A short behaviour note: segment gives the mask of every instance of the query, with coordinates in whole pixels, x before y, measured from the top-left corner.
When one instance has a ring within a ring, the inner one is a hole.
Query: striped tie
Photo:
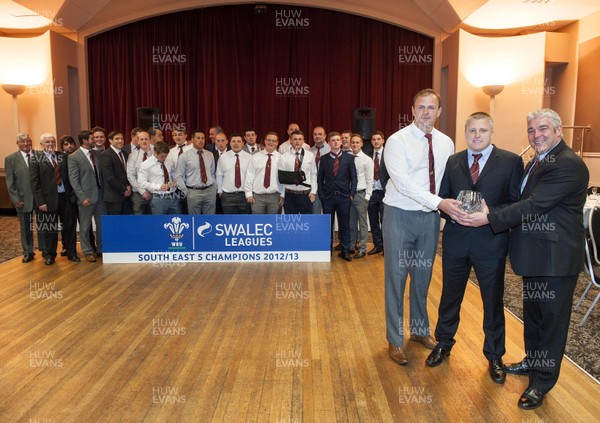
[[[481,153],[477,153],[479,154],[474,154],[472,155],[474,159],[473,163],[470,168],[470,172],[472,180],[474,184],[478,182],[477,181],[479,176],[479,166],[478,162],[482,155]]]

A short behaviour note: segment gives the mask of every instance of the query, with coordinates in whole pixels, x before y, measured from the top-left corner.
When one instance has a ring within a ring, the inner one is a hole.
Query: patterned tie
[[[429,133],[428,134],[424,134],[428,141],[429,151],[428,157],[429,155],[429,178],[430,192],[435,195],[435,176],[434,157],[432,145],[432,135],[433,134]]]
[[[100,183],[96,166],[94,154],[93,153],[91,149],[89,152],[89,153],[92,164],[92,165],[94,172],[97,185],[97,187],[100,187]]]
[[[374,163],[374,180],[378,181],[380,178],[380,169],[379,156],[378,158],[379,153],[377,152],[375,152]]]
[[[322,146],[315,146],[317,149],[317,153],[315,157],[315,161],[317,168],[318,168],[321,156],[320,152],[320,148],[321,150]]]
[[[179,147],[178,157],[179,156],[183,153],[183,145],[181,145],[177,147]]]
[[[264,188],[268,188],[270,187],[271,177],[271,158],[272,154],[269,153],[265,168],[264,180],[263,184]]]
[[[201,180],[203,184],[206,184],[207,182],[207,176],[205,163],[202,155],[202,151],[198,151],[199,161],[201,176]]]
[[[144,152],[143,156],[143,160],[142,161],[148,160],[147,159],[147,152]]]
[[[295,164],[294,171],[297,172],[300,170],[300,163],[301,165],[300,159],[299,152],[294,153],[296,154]]]
[[[236,158],[235,169],[235,187],[239,189],[241,186],[241,176],[240,165],[239,154],[235,154]]]
[[[125,169],[126,169],[126,165],[125,162],[124,157],[121,151],[119,151],[119,156],[121,163],[124,168]]]
[[[165,165],[164,166],[164,162],[159,162],[161,163],[161,167],[163,171],[164,179],[164,184],[169,184],[170,180],[168,172]]]
[[[341,152],[337,154],[336,153],[333,165],[333,173],[334,177],[336,177],[338,173],[339,169],[339,157],[341,153]]]
[[[477,182],[479,175],[479,166],[478,161],[482,156],[481,152],[477,154],[472,154],[472,155],[474,159],[473,163],[470,168],[470,172],[472,180],[474,184]]]
[[[58,186],[62,186],[63,183],[59,168],[56,160],[54,156],[54,154],[51,158],[55,174],[55,181],[57,185]]]

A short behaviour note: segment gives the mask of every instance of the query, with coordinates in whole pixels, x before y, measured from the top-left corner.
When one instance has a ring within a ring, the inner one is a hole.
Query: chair
[[[575,307],[574,310],[577,310],[592,286],[592,285],[600,289],[600,262],[596,262],[592,254],[597,255],[599,250],[600,234],[600,207],[594,207],[589,218],[589,225],[590,237],[585,242],[586,264],[586,272],[589,273],[591,280]],[[600,298],[600,291],[599,291],[580,323],[578,324],[579,328],[583,325]]]
[[[600,194],[600,186],[594,185],[590,185],[587,189],[587,196],[592,195],[592,192],[593,188],[596,188],[596,192],[599,196]]]

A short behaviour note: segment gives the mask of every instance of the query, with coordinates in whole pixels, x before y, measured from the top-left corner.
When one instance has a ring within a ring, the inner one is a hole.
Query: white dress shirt
[[[166,160],[172,161],[174,167],[177,166],[179,156],[180,158],[187,150],[194,149],[193,144],[183,144],[181,150],[183,151],[181,155],[181,156],[179,155],[180,147],[181,146],[176,145],[171,148],[168,155]]]
[[[320,149],[320,156],[321,158],[325,155],[329,153],[331,151],[330,146],[326,143],[324,143]],[[310,149],[309,151],[313,153],[315,156],[315,161],[316,159],[317,151],[319,150],[317,146],[315,145],[313,145]],[[318,167],[317,165],[317,169],[318,171]]]
[[[138,175],[138,182],[141,189],[146,190],[154,194],[166,194],[174,192],[177,188],[173,187],[166,191],[161,190],[161,185],[165,184],[164,173],[161,163],[155,156],[151,156],[141,164]],[[165,160],[165,166],[169,175],[169,182],[174,181],[173,176],[173,164],[167,160]]]
[[[390,179],[386,187],[386,193],[383,201],[387,205],[410,211],[435,211],[442,199],[437,195],[429,192],[429,149],[427,140],[424,133],[414,123],[398,131],[388,138],[386,143],[385,162]],[[434,159],[435,191],[439,192],[440,186],[447,160],[454,151],[454,145],[451,139],[435,128],[431,131]]]
[[[278,181],[278,161],[281,156],[280,152],[274,151],[273,153],[269,153],[265,150],[261,150],[253,155],[246,173],[245,190],[247,199],[255,194],[266,194],[281,193],[282,187]],[[271,154],[270,186],[266,188],[264,186],[264,181],[266,166],[268,159],[268,154]]]
[[[133,191],[142,194],[147,191],[141,188],[139,184],[138,179],[139,170],[143,160],[144,150],[139,149],[130,154],[127,161],[127,174],[128,180],[131,186]],[[153,156],[153,147],[154,146],[150,145],[150,149],[147,153],[147,158],[146,160]]]
[[[288,140],[279,145],[278,152],[283,155],[287,153],[293,149],[292,145],[290,140]],[[302,145],[305,150],[309,150],[311,148],[310,147],[306,142]]]
[[[373,188],[373,183],[374,163],[372,159],[361,151],[356,156],[352,153],[354,157],[354,161],[357,173],[357,191],[365,190],[365,197],[368,202],[372,194]]]
[[[310,186],[310,192],[315,195],[318,189],[317,174],[317,168],[315,162],[315,156],[309,151],[305,150],[304,153],[300,168],[305,174],[306,179],[304,183]],[[296,151],[292,150],[287,153],[282,155],[278,161],[278,169],[286,171],[295,171]],[[289,189],[295,191],[305,191],[309,187],[302,185],[284,185],[281,194],[283,198],[285,195],[285,189]]]
[[[245,174],[252,156],[251,154],[242,150],[237,154],[233,150],[229,150],[221,155],[217,164],[216,176],[218,193],[222,193],[243,192],[245,189]],[[236,154],[239,155],[240,165],[241,186],[239,188],[235,186],[235,176]]]
[[[201,151],[203,161],[205,165],[207,181],[205,184],[202,181],[198,151],[195,147],[185,151],[178,159],[174,174],[175,180],[179,189],[187,195],[188,191],[187,186],[198,188],[199,187],[204,187],[213,185],[215,180],[216,168],[213,153],[203,149]]]

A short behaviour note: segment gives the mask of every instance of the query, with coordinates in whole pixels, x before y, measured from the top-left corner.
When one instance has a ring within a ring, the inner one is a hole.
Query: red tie
[[[473,163],[470,168],[470,172],[472,180],[474,184],[477,182],[479,175],[479,166],[478,162],[482,155],[481,153],[477,154],[472,155],[474,159]]]
[[[183,145],[180,145],[179,148],[178,156],[180,156],[183,152]]]
[[[142,161],[148,160],[147,159],[147,152],[144,152],[143,156],[143,160]]]
[[[121,151],[119,151],[119,157],[123,167],[126,169],[126,167],[124,157]]]
[[[339,155],[342,153],[338,153],[335,157],[333,165],[333,173],[334,177],[337,176],[339,169]]]
[[[435,176],[434,157],[432,145],[432,135],[433,134],[429,133],[424,135],[427,138],[429,147],[429,178],[430,192],[435,195]]]
[[[202,151],[198,151],[199,161],[201,176],[201,180],[203,184],[206,184],[207,182],[207,176],[205,164],[202,154]]]
[[[375,151],[374,166],[374,180],[378,181],[380,178],[380,165],[378,155],[380,153],[376,152]]]
[[[239,189],[241,186],[241,178],[240,165],[239,154],[235,154],[236,158],[235,169],[235,187]]]
[[[59,168],[54,156],[51,156],[55,174],[55,181],[57,185],[57,186],[61,186],[63,183]]]
[[[92,150],[89,151],[89,152],[92,165],[95,175],[96,183],[97,183],[97,187],[100,187],[100,183],[97,171],[95,162],[95,158]]]
[[[164,178],[164,184],[168,184],[169,182],[170,181],[168,172],[165,165],[164,166],[164,162],[161,162],[160,161],[163,172]]]
[[[294,171],[297,172],[300,170],[300,159],[299,152],[296,152],[295,166]]]
[[[264,188],[269,188],[271,179],[271,158],[272,154],[268,153],[268,159],[266,163],[265,170],[264,179],[264,183],[263,181]]]
[[[320,154],[320,149],[323,147],[321,146],[315,146],[317,149],[317,153],[315,157],[315,161],[317,168],[318,168],[320,160],[321,155]]]

